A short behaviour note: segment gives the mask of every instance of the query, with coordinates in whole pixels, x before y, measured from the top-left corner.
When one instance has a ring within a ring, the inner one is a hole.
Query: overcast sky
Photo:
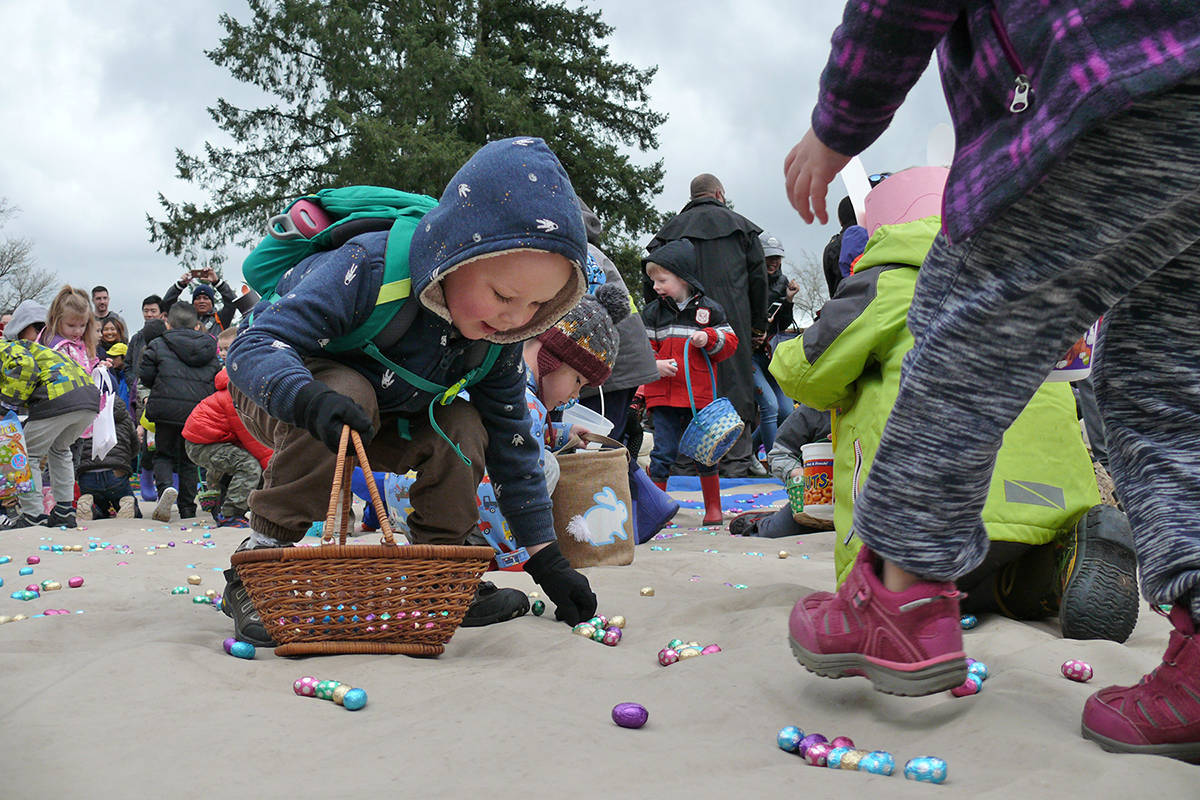
[[[173,199],[203,199],[197,188],[174,178],[174,148],[195,152],[221,135],[204,110],[220,97],[244,103],[256,95],[206,59],[202,51],[218,44],[222,10],[247,20],[246,4],[237,0],[36,0],[0,0],[4,23],[0,35],[5,78],[0,85],[0,195],[21,211],[0,235],[31,238],[38,265],[55,271],[63,281],[89,288],[99,282],[110,287],[113,309],[140,322],[140,298],[164,291],[182,268],[148,244],[145,214],[158,215],[157,192]],[[655,201],[658,208],[676,210],[686,202],[689,180],[701,171],[717,174],[737,210],[782,239],[790,260],[805,250],[818,254],[835,226],[806,226],[789,206],[783,190],[782,163],[787,151],[806,131],[830,37],[842,14],[837,0],[653,0],[606,0],[590,3],[615,30],[608,43],[615,60],[660,68],[649,90],[654,107],[670,115],[659,133],[659,152],[634,155],[638,161],[665,160],[664,193]],[[924,163],[926,142],[933,125],[949,120],[933,66],[918,83],[887,133],[861,156],[868,173]],[[240,255],[233,254],[224,270],[232,285],[240,283]]]

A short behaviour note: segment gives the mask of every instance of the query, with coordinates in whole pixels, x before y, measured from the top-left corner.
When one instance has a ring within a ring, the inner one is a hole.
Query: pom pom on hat
[[[604,284],[597,289],[594,295],[585,295],[559,322],[537,337],[542,346],[537,357],[538,374],[543,378],[563,364],[576,369],[591,386],[599,386],[610,376],[620,342],[615,325],[630,314],[629,296],[623,289],[614,284]]]

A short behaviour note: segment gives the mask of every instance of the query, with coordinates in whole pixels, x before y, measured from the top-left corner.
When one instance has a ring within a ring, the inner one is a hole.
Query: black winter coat
[[[214,378],[221,368],[217,355],[216,339],[211,335],[197,330],[171,329],[150,343],[145,349],[139,371],[140,381],[151,391],[146,408],[147,418],[152,422],[164,422],[182,426],[197,404],[215,391]]]
[[[102,460],[91,459],[92,448],[90,440],[84,440],[82,458],[76,473],[81,473],[100,470],[111,470],[129,474],[132,463],[138,453],[139,446],[133,421],[125,404],[119,397],[115,397],[113,409],[117,439],[117,443]]]

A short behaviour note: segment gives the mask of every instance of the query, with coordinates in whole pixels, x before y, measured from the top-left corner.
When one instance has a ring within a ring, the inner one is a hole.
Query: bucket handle
[[[355,465],[355,456],[362,467],[373,506],[377,514],[382,534],[381,544],[396,546],[391,524],[373,475],[361,437],[358,432],[345,425],[341,433],[329,503],[323,531],[322,544],[333,544],[333,530],[339,506],[342,512],[338,533],[338,545],[345,545],[348,533],[352,494],[350,477]],[[354,450],[349,449],[352,441]]]
[[[686,385],[691,409],[694,416],[698,413],[696,407],[690,376],[690,370],[688,366],[688,350],[693,346],[690,337],[685,339],[684,356],[685,381]],[[712,395],[714,402],[717,398],[717,393],[715,381],[715,372],[712,365],[711,360],[706,350],[702,348],[697,348],[702,354],[706,362],[710,374],[710,378],[712,386]]]

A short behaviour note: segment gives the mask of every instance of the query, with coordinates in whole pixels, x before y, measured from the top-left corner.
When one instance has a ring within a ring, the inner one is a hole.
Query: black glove
[[[586,577],[572,568],[561,552],[557,542],[553,542],[532,556],[526,563],[525,570],[545,591],[556,606],[555,617],[573,626],[594,616],[597,608],[597,599]]]
[[[312,381],[297,393],[293,408],[296,424],[304,428],[334,452],[338,451],[343,426],[348,425],[360,434],[365,444],[375,433],[371,418],[354,400],[331,389],[318,381]]]

